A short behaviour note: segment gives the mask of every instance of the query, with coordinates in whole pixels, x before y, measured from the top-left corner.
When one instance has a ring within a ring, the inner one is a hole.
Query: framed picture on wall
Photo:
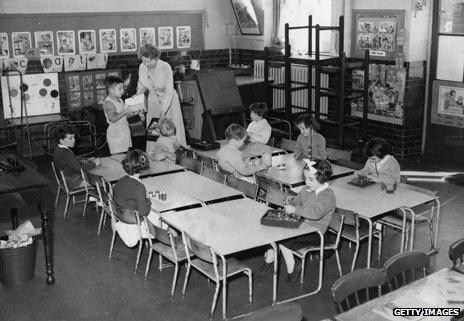
[[[176,30],[177,48],[190,48],[191,46],[191,27],[189,26],[179,26],[175,28],[177,29]]]
[[[155,29],[151,27],[152,28],[140,28],[139,31],[140,46],[142,46],[147,43],[154,45],[155,45]]]
[[[464,128],[464,83],[460,82],[449,81],[435,80],[433,84],[433,94],[431,118],[431,123],[442,125],[461,128]]]
[[[82,54],[91,54],[96,53],[96,35],[95,30],[79,30],[78,33],[79,49],[79,53]]]
[[[174,46],[173,32],[173,28],[171,27],[158,27],[158,43],[159,49],[172,49]]]
[[[27,51],[31,48],[32,48],[31,40],[31,36],[30,32],[13,32],[12,34],[13,52],[13,56],[16,57],[24,57]]]
[[[56,35],[57,37],[57,54],[61,55],[64,54],[76,54],[75,45],[75,35],[73,30],[69,30],[71,31],[57,31]]]
[[[231,0],[231,2],[237,21],[239,27],[242,35],[261,35],[258,22],[257,16],[252,3],[251,4],[251,0]]]
[[[121,51],[124,52],[132,52],[137,50],[136,29],[134,28],[122,28],[120,29],[120,33]]]
[[[113,53],[117,51],[117,42],[116,40],[117,38],[115,29],[100,29],[99,31],[100,51],[103,53]]]
[[[10,52],[9,47],[8,34],[6,33],[0,33],[0,58],[8,58]]]
[[[54,41],[53,32],[51,31],[36,31],[35,33],[34,31],[35,44],[35,48],[40,51],[38,52],[42,55],[54,55]]]
[[[353,10],[353,16],[351,50],[351,55],[354,57],[363,58],[365,50],[369,50],[370,56],[373,58],[383,60],[393,60],[403,53],[404,39],[404,20],[405,10]]]

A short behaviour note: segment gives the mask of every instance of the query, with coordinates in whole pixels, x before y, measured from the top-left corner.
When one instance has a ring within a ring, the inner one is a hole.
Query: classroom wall
[[[34,0],[0,0],[0,12],[6,14],[45,13],[68,13],[91,12],[115,12],[138,11],[165,11],[188,10],[206,10],[205,23],[205,50],[228,48],[228,43],[226,35],[226,24],[236,22],[230,0],[122,0]]]

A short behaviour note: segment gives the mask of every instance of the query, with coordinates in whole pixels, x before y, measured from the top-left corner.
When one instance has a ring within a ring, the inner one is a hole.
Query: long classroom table
[[[377,321],[404,320],[418,320],[418,318],[394,316],[391,309],[395,307],[408,308],[434,308],[439,307],[464,309],[464,274],[448,269],[443,269],[426,277],[416,281],[361,305],[335,316],[335,319],[339,321],[369,321],[373,320]],[[430,316],[419,319],[422,320],[449,320],[451,316],[445,317]]]
[[[270,244],[278,254],[276,242],[311,233],[317,233],[320,237],[320,245],[318,286],[314,291],[292,298],[278,302],[281,303],[296,300],[319,292],[322,287],[323,265],[323,253],[324,237],[321,231],[305,222],[297,229],[280,228],[261,225],[260,221],[265,212],[270,208],[265,205],[247,198],[243,198],[217,203],[202,207],[178,212],[166,212],[160,214],[163,220],[169,224],[197,239],[201,242],[212,247],[221,259],[224,267],[223,272],[224,283],[223,288],[223,317],[226,318],[227,312],[227,288],[226,275],[227,265],[226,256],[250,249]],[[273,303],[277,303],[278,259],[277,254],[274,261],[273,284]]]

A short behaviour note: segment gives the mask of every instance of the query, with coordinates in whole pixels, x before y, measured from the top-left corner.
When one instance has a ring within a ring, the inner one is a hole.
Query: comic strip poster
[[[70,30],[71,31],[57,31],[56,35],[57,37],[57,54],[61,55],[64,54],[76,54],[75,45],[75,36],[74,31]]]
[[[191,46],[191,38],[192,36],[191,31],[191,27],[189,26],[178,26],[176,28],[177,48],[190,48]]]
[[[96,53],[96,35],[95,30],[79,30],[78,32],[79,48],[79,53],[82,54],[92,54]]]
[[[147,43],[150,44],[155,45],[155,29],[153,28],[140,28],[139,31],[140,46],[142,46]]]
[[[454,127],[464,128],[464,85],[462,82],[458,82],[439,80],[435,80],[433,84],[433,92],[431,116],[431,123]]]
[[[0,33],[0,58],[8,58],[10,54],[8,38],[8,34],[6,33]]]
[[[36,31],[35,33],[34,31],[35,44],[35,48],[39,51],[40,55],[54,55],[54,41],[53,32],[51,31]]]
[[[114,29],[100,29],[99,31],[100,47],[100,51],[103,53],[113,53],[117,51],[116,30]]]
[[[171,49],[174,47],[173,32],[173,28],[171,27],[158,27],[158,45],[159,49]]]
[[[13,55],[15,57],[24,57],[26,52],[31,48],[32,48],[31,37],[31,36],[30,32],[14,32],[12,33]]]
[[[136,51],[137,47],[136,33],[136,29],[134,28],[123,28],[121,29],[120,30],[120,35],[121,51],[123,52],[127,52]]]

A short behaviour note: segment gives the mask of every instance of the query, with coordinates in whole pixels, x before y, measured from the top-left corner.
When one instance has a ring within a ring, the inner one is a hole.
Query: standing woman
[[[148,126],[153,117],[158,118],[165,116],[171,119],[174,123],[177,130],[176,136],[181,145],[187,147],[183,118],[178,97],[173,85],[173,73],[169,64],[159,59],[161,53],[158,48],[151,44],[146,44],[140,47],[138,54],[142,61],[139,68],[138,93],[143,93],[148,92],[147,121]],[[146,152],[150,152],[154,147],[154,142],[147,141]]]

